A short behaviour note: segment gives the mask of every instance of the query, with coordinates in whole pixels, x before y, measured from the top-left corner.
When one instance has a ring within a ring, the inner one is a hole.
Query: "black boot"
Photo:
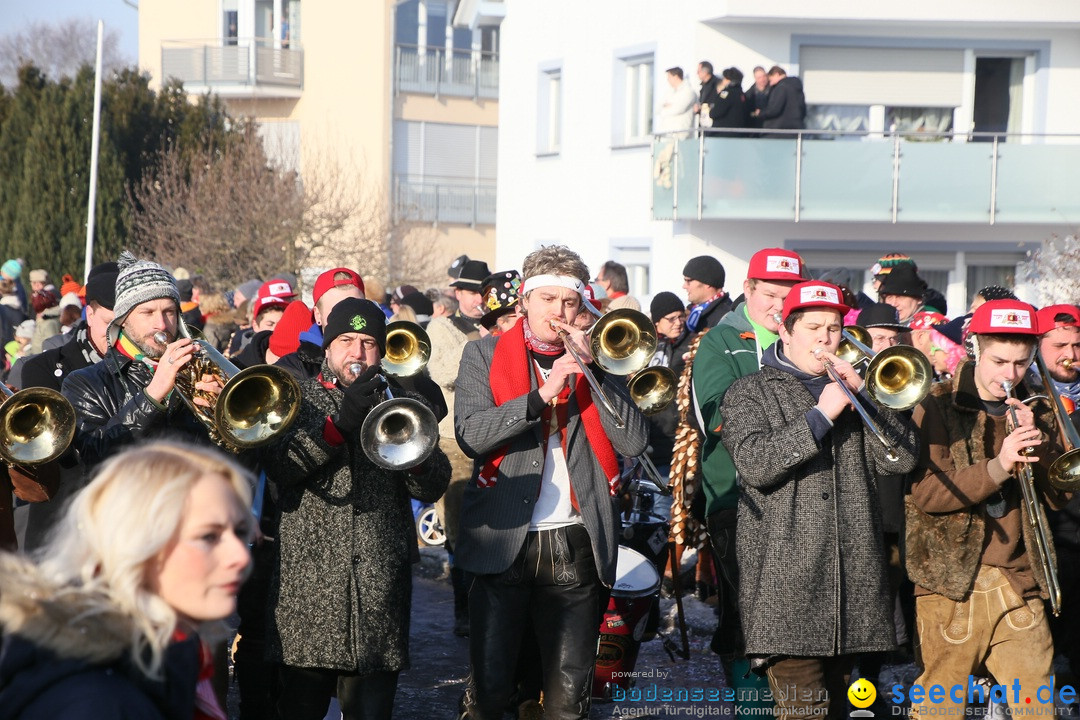
[[[467,637],[469,633],[469,611],[468,592],[471,576],[460,568],[452,567],[450,571],[451,581],[454,594],[454,634],[459,637]]]

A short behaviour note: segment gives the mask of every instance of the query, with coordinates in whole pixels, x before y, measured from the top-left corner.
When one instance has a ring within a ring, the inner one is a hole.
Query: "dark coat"
[[[75,371],[64,380],[61,392],[70,401],[76,412],[77,424],[72,446],[78,451],[81,464],[86,471],[130,444],[154,437],[168,437],[204,444],[209,444],[209,437],[205,428],[186,407],[177,392],[172,393],[164,406],[153,401],[144,391],[153,377],[153,370],[144,364],[126,357],[114,348],[110,348],[104,359],[92,366]]]
[[[410,497],[433,503],[445,490],[450,477],[450,465],[444,453],[437,447],[428,461],[414,472],[392,472],[373,465],[354,438],[333,446],[324,437],[328,416],[336,416],[344,394],[338,387],[328,388],[315,378],[301,381],[302,405],[287,438],[262,450],[261,460],[277,505],[279,531],[275,544],[276,558],[269,587],[266,648],[270,659],[293,666],[328,669],[361,674],[403,670],[409,666],[408,640],[411,599],[411,557],[416,548]]]
[[[315,377],[319,374],[325,355],[321,347],[313,343],[301,340],[298,349],[292,353],[281,357],[275,364],[289,372],[299,382]]]
[[[717,107],[714,113],[713,128],[745,128],[746,124],[745,98],[740,87],[734,83],[717,92]]]
[[[142,674],[130,661],[129,644],[132,636],[131,619],[117,613],[88,613],[77,591],[56,598],[54,591],[34,579],[32,572],[16,570],[9,560],[0,571],[0,631],[5,635],[0,650],[0,720],[191,720],[194,714],[195,689],[200,667],[199,641],[194,636],[170,646],[165,651],[163,679],[153,680]],[[41,600],[35,598],[49,598],[48,612],[41,612]]]
[[[468,571],[480,574],[498,574],[508,569],[524,543],[541,486],[546,448],[541,417],[528,419],[528,392],[496,406],[491,389],[491,367],[499,337],[490,336],[465,344],[456,383],[454,417],[457,442],[467,457],[486,460],[504,446],[508,447],[492,486],[483,488],[473,481],[466,485],[454,564]],[[594,452],[590,448],[575,396],[571,394],[568,407],[566,464],[571,486],[591,541],[595,563],[603,583],[610,587],[615,579],[617,548],[621,524],[608,482]],[[601,373],[598,381],[625,427],[617,430],[613,416],[599,407],[599,415],[603,428],[615,451],[625,457],[635,457],[646,450],[648,426],[630,399],[624,378]],[[531,390],[537,388],[536,374],[529,372]]]
[[[764,112],[767,107],[770,87],[768,86],[763,90],[758,90],[756,84],[751,83],[750,87],[746,90],[744,107],[747,118],[747,123],[746,127],[761,128],[764,122],[760,116],[755,117],[750,116],[756,110]]]
[[[801,80],[796,77],[784,77],[770,89],[767,108],[762,112],[763,128],[768,129],[805,129],[806,105]]]
[[[742,482],[738,511],[737,552],[740,578],[739,599],[748,655],[833,656],[843,654],[892,650],[895,640],[875,476],[883,472],[905,473],[915,467],[918,457],[918,436],[912,422],[887,409],[873,412],[882,431],[897,445],[898,461],[887,461],[883,447],[866,429],[854,411],[841,413],[819,448],[805,414],[816,405],[811,393],[795,375],[767,365],[758,372],[734,381],[724,397],[721,410],[724,420],[722,436]]]
[[[699,91],[698,103],[703,106],[707,104],[709,107],[709,117],[715,123],[716,116],[719,99],[717,88],[718,78],[712,75],[709,80],[703,83]]]
[[[88,342],[74,340],[58,347],[40,353],[25,360],[22,372],[21,388],[36,387],[44,387],[60,391],[63,379],[73,372],[93,365],[89,354],[92,349]]]

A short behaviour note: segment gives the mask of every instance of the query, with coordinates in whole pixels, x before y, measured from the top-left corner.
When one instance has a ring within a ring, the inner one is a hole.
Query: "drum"
[[[612,589],[607,610],[601,623],[598,652],[593,685],[593,698],[611,700],[611,687],[617,686],[628,690],[633,684],[633,673],[649,613],[657,601],[660,577],[652,562],[645,555],[621,545],[618,549],[616,581]]]

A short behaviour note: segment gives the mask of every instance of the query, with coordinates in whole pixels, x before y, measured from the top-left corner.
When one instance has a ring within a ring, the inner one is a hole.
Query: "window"
[[[624,139],[627,144],[646,141],[652,133],[653,81],[653,60],[651,55],[645,58],[625,62],[625,90],[626,94],[625,123],[626,132]]]
[[[651,239],[621,238],[612,241],[611,258],[626,267],[628,279],[629,293],[642,302],[652,295],[650,281],[650,268],[652,260]]]
[[[427,13],[426,36],[426,42],[427,46],[442,47],[446,46],[447,12],[446,4],[437,0],[426,0],[425,5]]]
[[[222,4],[223,20],[222,34],[223,40],[223,45],[229,46],[233,46],[237,45],[238,37],[238,0],[224,0]]]
[[[413,45],[418,45],[419,19],[419,0],[404,0],[396,6],[395,15],[395,40],[396,44]]]
[[[843,133],[855,133],[869,131],[870,110],[869,106],[845,105],[813,105],[807,107],[806,129],[838,132]],[[847,139],[858,139],[860,135],[847,136]],[[844,139],[844,135],[837,138]]]
[[[539,81],[537,123],[537,154],[559,154],[561,145],[562,73],[561,68],[541,69]]]
[[[941,108],[927,107],[885,107],[885,125],[889,132],[904,133],[925,133],[929,135],[936,136],[941,133],[948,133],[952,131],[954,108],[950,107]]]
[[[1016,265],[989,265],[987,266],[968,266],[967,271],[967,301],[969,305],[977,292],[985,287],[994,285],[1012,289],[1015,285]],[[958,312],[954,314],[962,314]]]

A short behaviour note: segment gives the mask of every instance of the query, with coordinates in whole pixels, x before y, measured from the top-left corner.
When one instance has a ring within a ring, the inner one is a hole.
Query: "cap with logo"
[[[802,274],[803,264],[801,257],[792,251],[776,248],[769,248],[757,252],[751,258],[747,274],[747,279],[760,280],[774,282],[790,281],[799,282],[803,280]]]
[[[1075,306],[1067,304],[1059,304],[1043,307],[1037,311],[1037,325],[1042,335],[1060,327],[1080,327],[1080,310]]]
[[[266,307],[278,306],[284,309],[296,295],[289,284],[283,280],[272,280],[263,284],[259,289],[254,302],[254,314],[257,314]]]
[[[333,307],[323,329],[323,348],[326,349],[334,339],[345,333],[360,333],[375,338],[381,354],[385,353],[386,318],[381,308],[369,300],[349,297],[342,300]]]
[[[969,325],[969,332],[976,334],[1006,334],[1039,335],[1038,313],[1033,306],[1022,301],[1005,299],[988,301],[976,308]]]
[[[815,308],[825,309],[838,311],[842,315],[846,314],[851,308],[843,302],[841,289],[835,285],[819,281],[806,281],[793,286],[784,301],[782,319],[786,320],[793,311]]]

